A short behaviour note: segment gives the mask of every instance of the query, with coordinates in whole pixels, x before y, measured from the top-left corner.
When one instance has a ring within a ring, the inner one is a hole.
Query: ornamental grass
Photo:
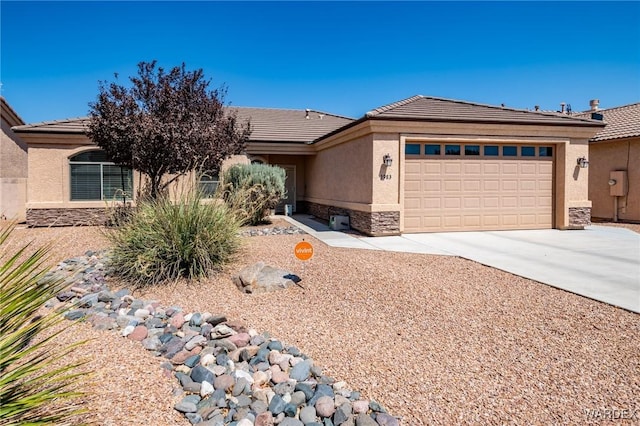
[[[212,272],[219,270],[232,259],[239,248],[240,240],[238,233],[241,221],[238,216],[226,205],[218,200],[205,200],[197,190],[190,188],[181,193],[173,200],[165,196],[161,196],[155,199],[144,198],[139,201],[126,220],[119,220],[117,226],[107,229],[106,234],[112,245],[110,260],[114,273],[133,285],[139,287],[170,282],[180,278],[195,279],[207,278]]]

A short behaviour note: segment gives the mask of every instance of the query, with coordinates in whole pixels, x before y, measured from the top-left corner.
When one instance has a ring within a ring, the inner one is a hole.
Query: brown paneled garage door
[[[476,230],[543,229],[552,227],[553,146],[440,144],[406,143],[404,207],[404,232],[431,232]]]

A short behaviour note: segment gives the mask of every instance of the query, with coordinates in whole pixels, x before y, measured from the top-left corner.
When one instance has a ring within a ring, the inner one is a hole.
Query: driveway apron
[[[587,297],[640,313],[640,234],[621,228],[593,226],[581,231],[539,230],[521,231],[473,232],[404,235],[410,242],[421,242],[462,257],[499,269]]]

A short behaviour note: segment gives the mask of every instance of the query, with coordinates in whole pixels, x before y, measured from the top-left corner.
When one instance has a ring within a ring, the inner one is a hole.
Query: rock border
[[[392,416],[374,400],[364,399],[360,392],[351,390],[346,383],[323,374],[322,369],[296,347],[287,345],[265,333],[261,334],[237,322],[229,321],[225,316],[198,312],[187,313],[177,306],[163,307],[157,301],[135,299],[127,288],[113,292],[106,283],[110,272],[108,266],[108,252],[87,252],[82,256],[65,260],[42,279],[64,279],[69,286],[46,304],[53,309],[70,303],[74,306],[63,315],[69,320],[84,320],[99,330],[113,330],[125,338],[140,342],[147,351],[164,359],[160,366],[175,377],[181,388],[182,399],[173,407],[194,424],[205,426],[400,426],[400,420]]]

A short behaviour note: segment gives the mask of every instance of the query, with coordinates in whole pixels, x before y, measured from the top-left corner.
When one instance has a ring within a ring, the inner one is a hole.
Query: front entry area
[[[284,169],[286,173],[285,187],[286,191],[286,198],[279,203],[276,208],[276,213],[285,213],[285,205],[292,205],[292,212],[296,212],[296,165],[277,165]]]
[[[532,229],[547,229],[553,227],[553,146],[416,143],[406,143],[405,155],[404,194],[404,233],[426,232]]]

